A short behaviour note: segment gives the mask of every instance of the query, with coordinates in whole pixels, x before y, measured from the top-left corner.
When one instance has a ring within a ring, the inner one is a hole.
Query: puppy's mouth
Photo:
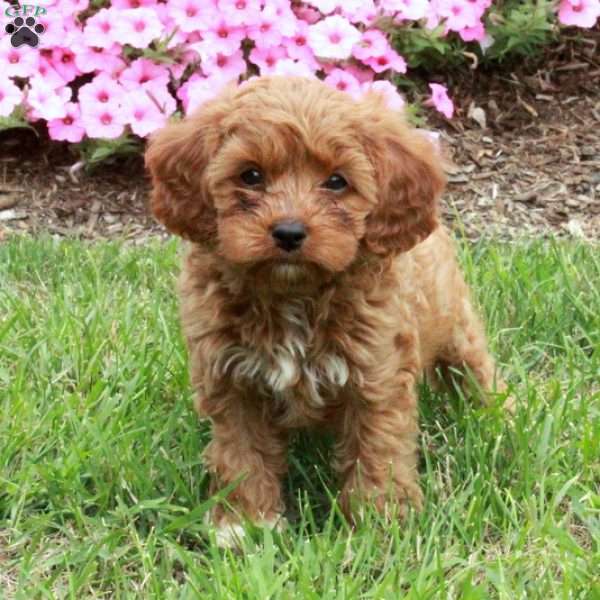
[[[294,290],[301,290],[307,288],[312,288],[319,285],[325,275],[320,267],[316,264],[307,260],[300,255],[285,255],[285,256],[273,258],[263,261],[256,266],[256,277],[255,281],[257,285],[266,284],[269,289],[282,292]]]
[[[309,264],[299,256],[295,255],[287,255],[267,261],[265,268],[271,270],[271,277],[283,281],[293,282],[305,279],[309,275],[311,270],[313,270]]]

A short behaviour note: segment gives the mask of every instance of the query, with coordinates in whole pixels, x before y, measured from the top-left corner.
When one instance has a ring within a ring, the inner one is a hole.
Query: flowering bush
[[[51,139],[75,143],[92,140],[111,140],[113,150],[133,136],[146,137],[173,116],[185,115],[216,94],[225,84],[262,74],[297,75],[322,78],[326,83],[357,97],[371,89],[385,95],[392,109],[404,104],[394,83],[410,66],[422,65],[433,51],[441,56],[454,50],[462,53],[467,43],[477,52],[498,56],[540,40],[559,23],[591,28],[600,15],[600,0],[561,0],[557,2],[493,2],[487,0],[178,0],[51,0],[37,6],[16,6],[0,0],[3,36],[0,40],[0,125],[44,121]],[[443,84],[430,83],[431,104],[450,119],[454,107]],[[40,33],[37,47],[27,43],[14,46],[19,26]]]

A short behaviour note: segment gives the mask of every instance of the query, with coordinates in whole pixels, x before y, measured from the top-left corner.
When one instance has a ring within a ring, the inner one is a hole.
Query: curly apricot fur
[[[213,439],[205,453],[206,466],[213,474],[213,490],[240,480],[229,498],[231,508],[251,519],[273,521],[283,510],[279,480],[285,471],[288,433],[299,427],[328,427],[338,434],[335,461],[342,478],[341,506],[352,517],[362,502],[371,502],[382,510],[391,503],[422,505],[417,469],[417,400],[415,382],[438,364],[467,367],[485,393],[494,389],[494,363],[487,350],[483,327],[474,310],[449,237],[437,219],[437,203],[444,186],[444,176],[434,148],[396,112],[388,111],[377,94],[359,101],[310,79],[273,77],[257,79],[225,93],[182,122],[169,125],[151,141],[146,160],[154,182],[152,209],[169,230],[191,241],[180,281],[183,329],[187,339],[198,412],[213,421]],[[270,232],[280,220],[301,221],[308,234],[300,250],[290,254],[277,247]],[[264,185],[249,187],[240,182],[239,174],[251,166],[264,173]],[[341,173],[350,185],[337,194],[321,185],[334,172]],[[212,515],[217,522],[230,522],[238,517],[219,506]]]

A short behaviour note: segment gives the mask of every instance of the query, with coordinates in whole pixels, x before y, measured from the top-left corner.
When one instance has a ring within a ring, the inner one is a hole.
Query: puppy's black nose
[[[294,221],[287,221],[276,224],[272,231],[272,235],[277,246],[285,251],[290,252],[299,248],[302,244],[307,235],[304,225],[302,223]]]

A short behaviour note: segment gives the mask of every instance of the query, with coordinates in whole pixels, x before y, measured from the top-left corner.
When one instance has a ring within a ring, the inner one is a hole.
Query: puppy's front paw
[[[515,415],[517,410],[517,400],[512,394],[506,397],[503,403],[503,408],[511,417]]]
[[[510,419],[515,415],[518,406],[518,402],[515,396],[511,392],[510,394],[506,384],[502,380],[496,384],[495,390],[486,392],[485,401],[487,405],[501,407],[507,414],[507,418]]]
[[[240,548],[242,541],[246,534],[246,533],[242,525],[238,523],[234,523],[226,521],[223,521],[215,526],[215,539],[217,547],[224,549],[231,549]]]
[[[213,526],[215,535],[215,541],[218,548],[225,549],[240,549],[243,541],[246,535],[246,530],[242,524],[233,517],[223,517],[214,523],[210,515],[207,514],[206,523]],[[253,526],[259,528],[265,528],[279,532],[283,530],[287,524],[286,519],[279,514],[275,514],[270,517],[251,524]]]

